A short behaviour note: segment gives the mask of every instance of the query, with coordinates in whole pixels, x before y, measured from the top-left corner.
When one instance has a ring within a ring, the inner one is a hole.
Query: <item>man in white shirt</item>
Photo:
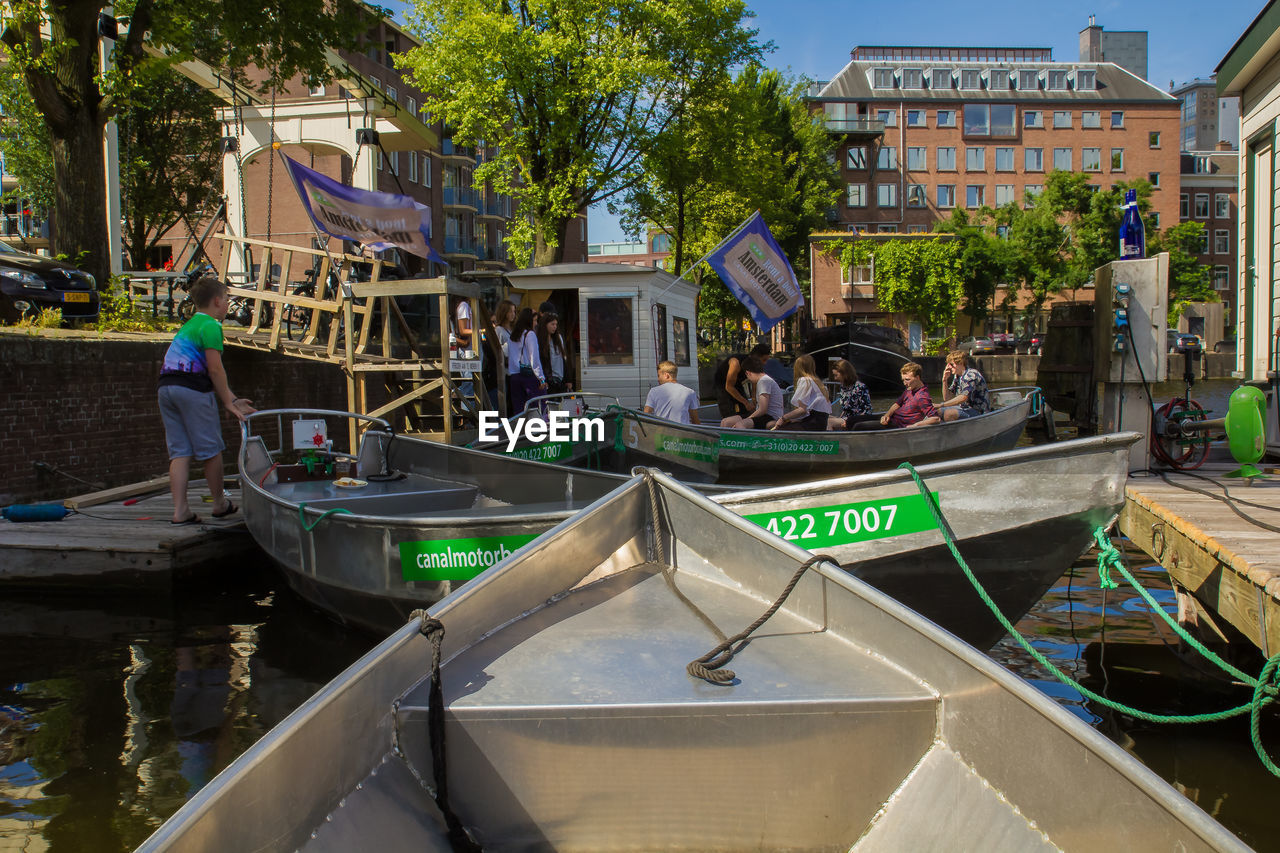
[[[455,311],[455,336],[457,347],[460,353],[468,352],[473,349],[472,344],[474,328],[471,304],[468,299],[464,298],[457,303]]]
[[[649,391],[644,406],[644,412],[666,420],[688,424],[700,424],[697,410],[698,399],[694,391],[678,383],[677,378],[678,367],[672,361],[663,361],[658,366],[659,385]]]

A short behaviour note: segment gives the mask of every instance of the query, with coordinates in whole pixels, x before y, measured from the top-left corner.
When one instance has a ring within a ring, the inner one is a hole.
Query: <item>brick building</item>
[[[1178,222],[1179,168],[1179,101],[1114,63],[1054,62],[1046,48],[985,48],[879,47],[854,49],[853,58],[832,81],[812,87],[810,99],[839,141],[838,155],[846,190],[832,217],[833,229],[864,232],[926,232],[955,209],[1022,204],[1042,189],[1046,173],[1056,170],[1086,172],[1099,188],[1141,177],[1153,183],[1152,207],[1159,225]],[[840,294],[871,282],[841,282],[838,267],[814,261],[813,320],[820,325],[847,316],[856,306]]]
[[[1232,150],[1224,140],[1217,150],[1183,152],[1181,156],[1181,191],[1179,199],[1180,220],[1200,222],[1205,230],[1204,243],[1197,259],[1206,267],[1214,288],[1224,304],[1225,323],[1229,329],[1234,323],[1236,315],[1238,252],[1237,236],[1239,151]],[[1223,331],[1217,329],[1211,336],[1216,339]]]

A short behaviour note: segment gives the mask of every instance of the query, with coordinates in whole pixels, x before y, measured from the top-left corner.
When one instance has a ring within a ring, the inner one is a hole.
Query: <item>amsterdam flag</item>
[[[761,217],[758,211],[705,259],[748,311],[763,333],[804,305],[804,299],[792,268]]]

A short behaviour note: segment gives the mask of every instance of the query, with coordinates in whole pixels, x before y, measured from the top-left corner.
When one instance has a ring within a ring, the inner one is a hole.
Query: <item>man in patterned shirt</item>
[[[881,429],[887,427],[899,428],[924,426],[938,423],[941,418],[932,403],[928,389],[922,378],[922,368],[918,363],[910,362],[901,367],[901,376],[905,389],[898,399],[878,421],[869,421],[856,424],[854,429],[860,431]]]
[[[943,374],[944,400],[939,406],[943,420],[948,422],[984,414],[990,411],[987,383],[979,371],[970,365],[967,352],[956,350],[948,354]]]

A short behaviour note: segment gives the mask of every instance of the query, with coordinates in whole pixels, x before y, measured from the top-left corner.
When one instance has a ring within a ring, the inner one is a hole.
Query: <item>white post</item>
[[[123,273],[121,221],[122,213],[119,178],[118,131],[115,121],[107,121],[104,127],[104,167],[106,186],[106,218],[110,272],[114,277]],[[105,76],[113,68],[115,41],[104,36],[99,39],[100,66]],[[102,9],[102,15],[114,18],[113,7],[109,5]]]

